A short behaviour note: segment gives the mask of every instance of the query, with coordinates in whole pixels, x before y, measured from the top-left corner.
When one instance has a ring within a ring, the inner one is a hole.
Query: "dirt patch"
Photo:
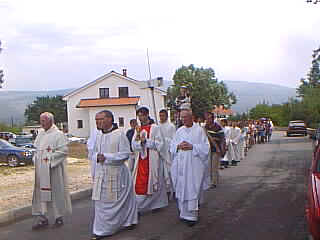
[[[84,159],[86,159],[88,154],[86,144],[76,143],[78,142],[73,142],[68,145],[69,149],[69,154],[67,155],[71,158]]]
[[[25,206],[31,204],[34,181],[34,166],[24,166],[13,168],[6,166],[2,165],[0,168],[0,175],[1,179],[0,184],[0,213],[7,211],[11,209]],[[89,163],[87,159],[78,159],[73,157],[68,159],[67,169],[69,181],[69,188],[70,192],[72,192],[88,188],[91,186],[91,179],[90,172]],[[75,146],[72,150],[79,148],[79,146]],[[81,145],[85,146],[84,144]]]

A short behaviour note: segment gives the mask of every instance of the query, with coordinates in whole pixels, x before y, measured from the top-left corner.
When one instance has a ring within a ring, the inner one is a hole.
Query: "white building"
[[[96,113],[102,110],[109,110],[113,112],[115,120],[119,127],[125,130],[130,129],[129,120],[136,118],[136,107],[139,105],[144,105],[149,107],[151,117],[155,119],[152,105],[152,96],[151,91],[146,81],[138,81],[128,77],[125,68],[122,75],[113,71],[112,71],[85,85],[65,95],[63,98],[67,102],[68,118],[68,132],[74,136],[83,137],[88,137],[90,133],[90,130],[96,127],[95,118]],[[156,87],[154,91],[156,110],[158,112],[165,107],[166,92]]]

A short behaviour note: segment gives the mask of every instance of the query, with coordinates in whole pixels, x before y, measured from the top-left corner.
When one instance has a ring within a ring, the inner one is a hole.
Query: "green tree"
[[[249,116],[250,114],[250,118],[254,119],[258,119],[264,117],[270,117],[271,110],[270,112],[270,106],[264,103],[260,104],[257,104],[254,108],[250,109]]]
[[[168,105],[172,110],[175,106],[175,98],[179,95],[179,91],[180,87],[184,85],[187,86],[191,96],[192,102],[191,106],[193,111],[195,115],[200,116],[206,111],[213,109],[214,105],[219,105],[223,104],[227,108],[231,107],[232,104],[236,103],[236,98],[233,93],[229,93],[227,88],[225,84],[216,78],[214,70],[211,68],[198,68],[191,64],[192,65],[186,66],[182,66],[181,68],[177,69],[173,77],[174,83],[173,87],[169,87],[167,94],[168,98]]]
[[[319,88],[320,86],[320,71],[319,67],[320,59],[320,46],[318,49],[314,50],[312,56],[313,58],[311,63],[311,67],[307,75],[307,79],[303,78],[300,80],[301,84],[297,89],[297,92],[299,97],[304,97],[304,96],[308,90],[308,89],[313,88]]]
[[[53,97],[47,96],[43,97],[37,97],[37,98],[32,104],[28,105],[26,110],[24,114],[26,118],[28,123],[37,122],[38,124],[39,120],[40,114],[44,112],[49,112],[53,113],[55,118],[55,122],[59,123],[66,122],[67,120],[67,107],[66,103],[62,98],[62,96],[55,96]]]

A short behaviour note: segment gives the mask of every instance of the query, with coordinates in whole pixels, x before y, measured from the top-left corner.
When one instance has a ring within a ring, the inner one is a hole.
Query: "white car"
[[[86,138],[78,137],[74,136],[71,134],[66,133],[65,135],[68,139],[69,144],[70,143],[72,142],[76,142],[80,143],[85,144],[87,143],[87,139]]]

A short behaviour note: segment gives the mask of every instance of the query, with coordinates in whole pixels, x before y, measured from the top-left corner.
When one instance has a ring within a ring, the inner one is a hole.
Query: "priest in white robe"
[[[134,186],[138,207],[138,211],[141,213],[162,208],[168,206],[168,200],[165,183],[164,174],[164,165],[163,158],[160,154],[162,153],[164,142],[159,126],[150,123],[149,116],[149,111],[147,107],[143,106],[137,110],[137,113],[141,126],[137,126],[132,142],[132,148],[136,156],[135,165],[133,173],[134,179]]]
[[[232,146],[230,142],[231,127],[229,126],[228,125],[228,121],[226,119],[222,119],[221,122],[223,126],[223,128],[226,144],[227,151],[224,156],[221,160],[221,164],[220,169],[228,168],[232,159],[230,153],[231,155],[232,147]]]
[[[94,205],[95,209],[92,240],[102,239],[115,233],[122,228],[131,228],[138,223],[137,207],[136,202],[135,195],[133,190],[132,179],[129,169],[124,163],[128,159],[130,152],[130,147],[129,142],[125,134],[113,125],[114,120],[113,115],[110,111],[105,110],[96,115],[96,119],[100,119],[100,126],[97,126],[102,130],[97,133],[92,160],[96,162],[95,172],[93,184],[92,200],[96,202]]]
[[[88,159],[90,162],[90,167],[92,179],[94,179],[96,165],[96,161],[94,161],[92,160],[94,155],[94,148],[96,141],[97,136],[99,131],[102,131],[100,130],[96,128],[95,128],[90,131],[90,135],[87,142],[88,158]]]
[[[160,121],[159,125],[161,134],[162,134],[164,141],[164,143],[161,155],[163,157],[164,165],[164,174],[167,191],[168,192],[173,193],[171,176],[170,171],[172,163],[172,161],[170,153],[170,145],[176,131],[176,129],[174,125],[168,121],[168,114],[167,110],[163,109],[159,111],[159,117]]]
[[[53,227],[61,227],[63,224],[63,216],[72,212],[70,195],[68,189],[68,185],[66,167],[66,159],[68,151],[67,140],[63,133],[55,126],[53,114],[46,112],[40,115],[40,123],[42,128],[39,132],[34,144],[36,148],[36,152],[33,159],[35,167],[35,178],[32,205],[32,215],[36,216],[35,221],[32,227],[35,230],[48,226],[49,223],[48,218],[48,207],[52,208],[55,221]]]
[[[236,166],[239,161],[240,163],[240,146],[241,130],[238,126],[237,128],[237,123],[233,121],[232,126],[230,129],[229,148],[230,148],[229,155],[229,159],[231,159],[231,161],[232,165]]]
[[[177,130],[176,134],[171,143],[170,149],[173,159],[171,170],[173,185],[176,195],[181,220],[185,222],[188,226],[192,226],[198,222],[199,208],[201,201],[203,198],[203,185],[205,178],[205,168],[210,148],[208,139],[203,128],[198,125],[193,123],[191,110],[187,110],[183,109],[180,114],[181,119],[184,125]]]

